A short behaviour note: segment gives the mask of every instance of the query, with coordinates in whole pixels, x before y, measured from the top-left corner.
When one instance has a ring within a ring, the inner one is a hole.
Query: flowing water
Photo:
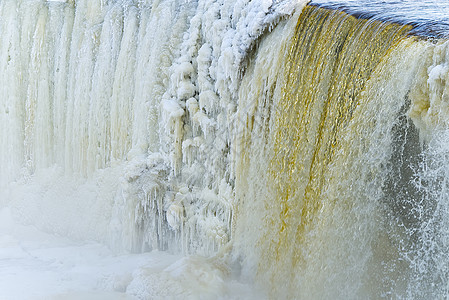
[[[449,174],[449,56],[447,0],[432,7],[433,1],[374,1],[362,3],[351,1],[257,1],[174,0],[158,1],[76,1],[4,0],[0,1],[0,206],[10,208],[16,219],[52,233],[83,241],[95,239],[119,253],[166,250],[172,253],[210,257],[209,263],[228,276],[252,284],[270,299],[446,298],[449,292],[449,197],[447,181]]]
[[[447,38],[449,33],[449,24],[447,16],[449,9],[449,4],[447,1],[427,0],[418,1],[408,0],[402,0],[400,1],[394,0],[372,1],[358,0],[313,0],[310,4],[345,11],[353,15],[364,18],[372,18],[385,21],[391,21],[396,23],[412,25],[414,27],[412,31],[414,34],[423,35],[434,38]]]

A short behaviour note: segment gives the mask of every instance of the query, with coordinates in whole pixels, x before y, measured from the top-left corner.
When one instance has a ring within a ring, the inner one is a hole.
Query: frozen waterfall
[[[199,266],[196,256],[207,257],[208,266],[243,282],[250,282],[270,299],[445,298],[449,292],[449,77],[449,32],[437,14],[433,22],[409,12],[405,15],[372,4],[364,15],[359,6],[351,11],[351,1],[326,1],[284,0],[162,0],[79,0],[57,1],[29,0],[0,0],[0,208],[7,208],[22,224],[32,224],[43,231],[81,241],[98,241],[118,253],[138,253],[162,250],[187,257]]]

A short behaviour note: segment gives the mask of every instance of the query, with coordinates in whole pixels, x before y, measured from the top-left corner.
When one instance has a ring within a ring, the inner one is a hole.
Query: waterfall
[[[372,297],[437,298],[447,294],[447,234],[443,229],[447,221],[447,196],[445,192],[444,149],[446,126],[443,100],[447,73],[447,41],[431,43],[409,34],[411,27],[373,20],[357,19],[345,13],[308,5],[295,23],[279,30],[294,37],[285,45],[268,38],[262,43],[252,68],[243,79],[239,97],[240,118],[245,121],[239,166],[236,173],[240,175],[236,183],[237,209],[235,243],[247,264],[245,272],[267,286],[272,298],[324,299],[328,298],[349,299]],[[283,50],[272,61],[264,55],[274,48]],[[443,159],[436,163],[434,154]],[[276,65],[272,72],[266,71]]]
[[[223,259],[229,271],[261,288],[269,298],[293,299],[418,298],[442,298],[449,294],[449,242],[448,145],[449,45],[443,34],[400,18],[374,17],[300,0],[258,1],[176,0],[154,1],[76,0],[72,1],[2,0],[0,4],[0,207],[10,207],[17,219],[46,231],[80,240],[95,240],[106,244],[118,252],[141,252],[158,250]]]

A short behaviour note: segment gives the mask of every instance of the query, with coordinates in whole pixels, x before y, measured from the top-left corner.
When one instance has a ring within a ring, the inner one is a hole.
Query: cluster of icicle
[[[104,241],[119,249],[147,250],[152,249],[207,253],[213,252],[230,240],[234,201],[234,179],[232,141],[239,125],[236,119],[237,92],[241,78],[258,38],[283,18],[292,14],[297,6],[296,1],[201,0],[131,1],[80,0],[74,1],[27,1],[5,0],[0,3],[0,31],[2,38],[0,49],[0,94],[1,158],[0,182],[2,186],[1,204],[14,206],[23,219],[51,231],[78,238]]]

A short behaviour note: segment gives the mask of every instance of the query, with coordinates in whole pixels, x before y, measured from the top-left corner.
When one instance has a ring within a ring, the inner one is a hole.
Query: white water
[[[323,108],[318,102],[302,111],[281,110],[288,53],[298,17],[307,1],[175,1],[128,1],[82,0],[74,1],[2,0],[0,4],[0,204],[3,222],[0,233],[2,260],[0,295],[12,299],[67,298],[92,299],[225,298],[301,297],[306,298],[358,298],[366,296],[428,297],[446,295],[448,278],[447,195],[446,188],[447,160],[449,48],[447,42],[432,43],[407,37],[394,44],[367,80],[352,116],[340,133],[334,161],[325,167],[320,210],[313,211],[309,229],[297,242],[294,237],[280,242],[283,229],[303,225],[295,215],[280,217],[284,208],[275,189],[283,175],[272,175],[276,133],[281,131],[278,121],[294,112],[311,115],[304,152],[304,165],[310,163],[308,156],[320,142],[313,131]],[[328,64],[319,51],[315,60],[310,60],[311,70]],[[298,251],[306,263],[297,263]],[[297,186],[306,186],[307,180],[300,179]],[[32,289],[20,289],[30,282]],[[297,205],[295,198],[286,205]]]

